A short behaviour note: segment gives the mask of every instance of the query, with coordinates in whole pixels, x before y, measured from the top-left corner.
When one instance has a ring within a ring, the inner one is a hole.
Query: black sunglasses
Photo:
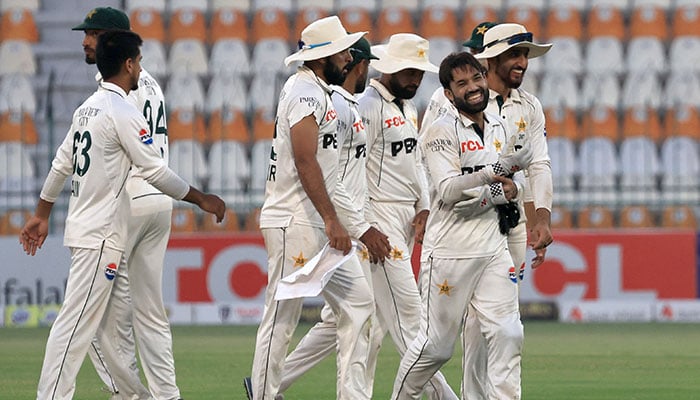
[[[489,43],[484,46],[484,48],[488,48],[493,46],[499,43],[505,42],[510,45],[511,45],[523,42],[532,42],[533,36],[532,32],[524,32],[526,33],[521,33],[502,39],[497,40]]]

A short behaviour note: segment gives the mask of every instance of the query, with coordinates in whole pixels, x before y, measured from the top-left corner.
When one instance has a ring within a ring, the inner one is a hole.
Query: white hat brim
[[[285,58],[284,63],[287,66],[296,61],[308,61],[315,60],[330,56],[345,50],[351,46],[364,36],[368,32],[356,32],[334,41],[329,44],[309,49],[301,49],[295,53]]]
[[[370,60],[370,66],[381,73],[388,74],[392,74],[407,69],[415,69],[427,72],[438,73],[439,67],[427,61],[421,62],[417,62],[409,60],[396,58],[388,54],[386,49],[388,45],[376,45],[371,47],[371,52],[376,55],[379,59],[374,59]]]
[[[514,47],[527,47],[529,50],[528,55],[528,59],[536,58],[541,56],[548,52],[552,46],[552,43],[544,44],[537,44],[530,42],[519,42],[511,45],[501,46],[495,46],[491,48],[488,48],[482,52],[475,55],[475,58],[480,59],[487,59],[495,57]]]

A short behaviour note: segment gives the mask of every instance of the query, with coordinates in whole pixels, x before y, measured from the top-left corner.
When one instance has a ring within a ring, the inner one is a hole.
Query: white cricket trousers
[[[279,393],[282,393],[309,370],[336,351],[337,341],[337,319],[329,305],[325,303],[321,311],[321,321],[315,324],[305,335],[290,354],[286,356]],[[370,360],[376,357],[380,347],[382,338],[376,334],[377,330],[370,329],[371,334],[369,354],[365,371],[365,398],[372,398],[375,362]],[[365,260],[366,255],[358,251],[358,257],[351,258],[347,261],[353,263],[359,262],[370,287],[372,287],[369,266],[369,259]],[[371,320],[372,328],[378,324],[375,313],[373,313]],[[352,368],[350,374],[361,372],[359,368]],[[360,380],[352,376],[348,379],[355,380]],[[351,266],[351,268],[358,268],[358,266]]]
[[[278,301],[274,299],[279,281],[296,270],[295,264],[300,267],[301,261],[309,259],[319,252],[328,240],[322,228],[293,224],[285,228],[263,228],[262,233],[268,254],[268,285],[266,291],[264,313],[257,333],[255,353],[251,378],[255,400],[273,400],[279,390],[285,358],[291,338],[299,320],[303,298]],[[349,400],[363,399],[365,387],[364,372],[350,373],[351,369],[364,368],[369,351],[370,319],[374,309],[373,300],[369,285],[361,268],[352,268],[346,263],[337,269],[321,293],[337,317],[338,369],[337,398]],[[351,381],[350,376],[360,378],[360,381]]]
[[[462,361],[463,375],[461,391],[463,400],[488,400],[488,390],[489,386],[487,366],[487,355],[486,341],[481,331],[475,314],[470,306],[468,315],[465,319],[465,325],[462,334],[462,340],[464,355]],[[508,235],[508,248],[520,282],[524,279],[525,271],[525,261],[527,245],[527,231],[525,221],[521,221]]]
[[[457,340],[463,327],[463,318],[467,317],[468,305],[472,306],[487,344],[489,380],[489,399],[500,400],[520,399],[520,364],[523,336],[517,301],[517,275],[512,272],[513,263],[508,250],[504,248],[494,256],[464,259],[440,259],[430,257],[422,267],[420,279],[423,297],[423,311],[418,335],[402,358],[394,385],[392,399],[420,399],[425,384],[438,368],[451,358]]]
[[[49,334],[37,392],[37,400],[63,400],[72,399],[75,388],[76,378],[89,347],[97,331],[108,303],[113,283],[122,255],[122,251],[107,248],[103,245],[101,249],[70,248],[71,254],[71,264],[63,303]]]
[[[126,262],[121,271],[128,270],[128,275],[117,279],[104,320],[98,334],[98,341],[108,369],[111,374],[122,398],[132,400],[146,400],[152,398],[159,400],[176,400],[180,398],[180,391],[176,384],[176,378],[170,326],[162,297],[162,279],[164,258],[170,233],[171,211],[162,211],[141,216],[131,216],[129,222],[129,236],[127,246],[129,252],[125,258]],[[129,323],[129,316],[124,307],[124,293],[130,294],[133,313],[133,328],[138,346],[141,363],[148,384],[149,390],[144,387],[140,380],[138,369],[131,367],[135,356],[134,349],[130,345],[124,326]]]
[[[372,334],[383,338],[388,330],[399,354],[403,356],[408,346],[417,335],[420,321],[421,298],[411,262],[411,258],[414,242],[414,230],[411,224],[416,214],[414,204],[379,202],[370,201],[377,228],[388,236],[392,249],[390,256],[383,264],[375,264],[371,266],[373,288],[379,322],[378,331]],[[441,400],[458,398],[439,370],[426,386],[425,391],[430,400]],[[376,357],[369,360],[376,363]],[[373,371],[376,366],[371,366]]]

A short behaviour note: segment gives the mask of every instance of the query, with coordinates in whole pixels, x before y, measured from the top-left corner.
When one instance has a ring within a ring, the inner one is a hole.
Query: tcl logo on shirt
[[[331,121],[336,119],[337,118],[337,114],[335,110],[333,109],[327,112],[325,117],[325,121]]]
[[[391,128],[392,126],[396,127],[399,127],[405,124],[405,120],[400,116],[393,116],[395,117],[391,118],[385,120],[386,128]]]
[[[365,130],[365,126],[362,120],[358,120],[353,123],[353,125],[354,131],[357,133]]]
[[[476,151],[483,150],[484,148],[483,143],[482,145],[479,141],[473,140],[467,140],[469,141],[461,142],[460,144],[462,153],[469,151]]]

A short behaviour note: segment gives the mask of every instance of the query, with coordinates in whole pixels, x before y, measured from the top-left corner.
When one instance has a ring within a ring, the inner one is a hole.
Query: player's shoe
[[[247,377],[243,379],[243,384],[246,394],[248,400],[253,400],[252,382],[250,377]]]

